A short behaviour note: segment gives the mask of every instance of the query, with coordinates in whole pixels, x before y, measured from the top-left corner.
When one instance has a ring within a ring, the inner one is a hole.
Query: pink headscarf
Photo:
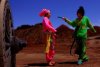
[[[41,17],[45,15],[46,13],[50,13],[50,10],[46,9],[44,9],[40,12],[39,16],[41,16]]]

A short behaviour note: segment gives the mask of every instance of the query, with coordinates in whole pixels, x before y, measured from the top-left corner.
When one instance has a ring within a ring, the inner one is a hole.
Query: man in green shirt
[[[77,44],[76,51],[75,52],[78,56],[79,54],[78,63],[78,64],[82,64],[84,61],[88,61],[88,56],[86,54],[86,47],[87,33],[87,29],[88,27],[94,31],[95,33],[96,31],[92,25],[91,24],[89,19],[87,18],[89,17],[84,16],[85,12],[84,13],[84,8],[82,6],[78,9],[77,14],[77,18],[73,21],[71,21],[64,17],[62,19],[70,25],[75,28],[74,37]]]

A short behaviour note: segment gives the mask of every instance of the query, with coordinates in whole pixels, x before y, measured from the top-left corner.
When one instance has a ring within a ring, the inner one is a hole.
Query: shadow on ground
[[[46,63],[30,63],[32,64],[28,64],[28,66],[48,66],[48,64]]]
[[[57,64],[77,64],[77,61],[73,61],[75,62],[60,62]]]

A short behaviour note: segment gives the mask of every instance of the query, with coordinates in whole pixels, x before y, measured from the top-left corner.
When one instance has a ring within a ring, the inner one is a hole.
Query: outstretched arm
[[[62,19],[66,22],[71,25],[71,21],[68,19],[67,18],[58,16],[58,18],[61,18]]]
[[[69,19],[65,18],[64,17],[64,21],[68,23],[70,25],[72,25],[71,21]]]
[[[62,17],[63,20],[70,25],[74,27],[76,26],[75,22],[74,21],[70,21],[70,20],[64,17]]]

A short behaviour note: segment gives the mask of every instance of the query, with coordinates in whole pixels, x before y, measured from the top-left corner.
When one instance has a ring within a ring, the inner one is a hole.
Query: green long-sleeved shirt
[[[76,28],[76,26],[80,26],[78,31],[77,32],[76,36],[78,37],[87,38],[87,29],[89,28],[93,30],[95,33],[96,31],[90,22],[90,20],[85,16],[83,16],[83,17],[80,21],[77,17],[74,21],[70,21],[67,19],[64,21],[66,22],[72,26]]]

